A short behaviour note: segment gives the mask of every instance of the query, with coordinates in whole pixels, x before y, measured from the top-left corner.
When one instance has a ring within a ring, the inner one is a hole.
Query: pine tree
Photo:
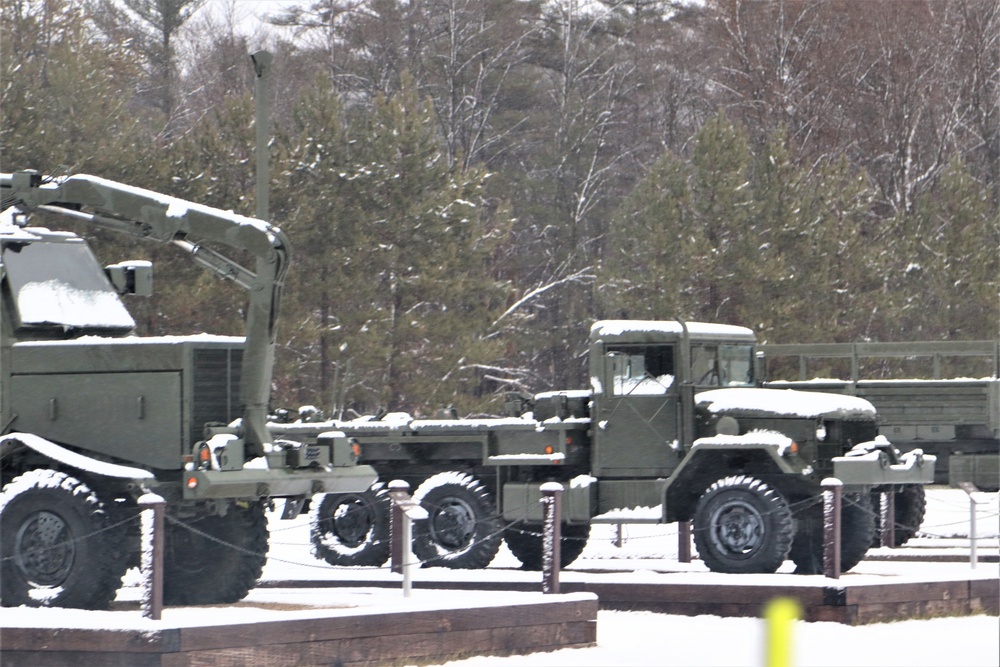
[[[332,391],[339,411],[345,404],[361,412],[379,408],[427,412],[445,403],[468,409],[478,403],[479,379],[475,369],[499,356],[498,344],[485,339],[492,312],[503,304],[503,293],[485,269],[492,248],[479,201],[483,175],[448,165],[434,132],[434,113],[409,84],[393,98],[378,98],[373,108],[345,114],[329,95],[318,95],[301,108],[298,141],[289,144],[286,173],[290,180],[283,205],[290,222],[285,226],[303,246],[293,281],[301,301],[290,336],[302,363],[319,364],[319,382],[298,392],[303,399],[310,393],[323,404]]]

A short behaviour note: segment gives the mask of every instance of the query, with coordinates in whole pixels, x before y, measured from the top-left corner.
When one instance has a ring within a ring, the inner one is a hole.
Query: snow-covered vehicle
[[[167,604],[235,602],[255,585],[266,558],[268,539],[265,509],[273,498],[285,498],[285,518],[295,517],[314,493],[364,491],[375,479],[374,470],[358,465],[345,436],[321,433],[307,445],[273,438],[266,426],[279,297],[289,257],[285,234],[268,223],[90,176],[47,179],[35,172],[0,174],[0,290],[0,478],[0,600],[4,606],[39,605],[102,608],[113,599],[127,568],[139,561],[138,498],[149,491],[167,500],[164,600]],[[85,241],[75,234],[27,226],[27,215],[67,216],[91,225],[179,246],[202,265],[248,289],[246,337],[194,336],[140,337],[118,294],[151,292],[151,267],[148,262],[126,262],[102,269]],[[206,242],[254,257],[253,271],[201,243]]]
[[[780,380],[770,371],[768,386],[858,396],[870,401],[880,414],[880,431],[895,443],[908,443],[936,456],[936,483],[957,486],[963,482],[972,482],[982,491],[1000,491],[1000,341],[949,341],[780,344],[765,345],[769,366],[784,358],[784,378]],[[932,377],[915,377],[900,370],[893,375],[877,377],[903,360],[921,362],[924,373]],[[950,376],[942,370],[944,360],[963,363],[961,371]],[[813,368],[824,368],[824,378],[810,377],[810,361]]]
[[[591,389],[509,397],[506,418],[425,420],[398,414],[342,422],[271,424],[276,431],[301,440],[335,427],[349,436],[360,449],[359,460],[376,468],[381,482],[364,494],[328,495],[313,507],[313,542],[317,554],[333,564],[379,564],[388,556],[386,498],[381,484],[397,478],[409,482],[430,516],[414,525],[414,553],[428,564],[460,568],[483,568],[494,558],[502,539],[527,568],[540,568],[542,557],[540,485],[553,480],[564,484],[561,563],[568,564],[582,553],[592,523],[693,522],[695,544],[702,560],[715,572],[773,572],[790,558],[800,573],[821,573],[823,547],[822,480],[834,476],[844,483],[841,563],[845,572],[861,560],[876,536],[872,495],[894,488],[898,542],[912,536],[923,520],[923,485],[933,481],[935,459],[917,450],[902,454],[878,432],[875,409],[857,397],[760,388],[755,336],[750,329],[726,325],[673,321],[600,321],[591,327],[589,358]]]

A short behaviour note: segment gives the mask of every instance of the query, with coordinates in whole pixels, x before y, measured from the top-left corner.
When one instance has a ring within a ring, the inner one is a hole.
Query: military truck
[[[776,344],[762,346],[768,360],[768,386],[844,394],[866,398],[878,411],[880,432],[896,443],[919,448],[937,457],[935,483],[956,485],[962,482],[974,482],[982,491],[1000,489],[1000,341],[927,341],[923,342],[895,342]]]
[[[103,608],[113,599],[128,567],[138,563],[140,545],[137,499],[147,493],[160,495],[167,503],[164,603],[231,603],[244,597],[260,576],[269,544],[265,510],[274,498],[285,498],[284,517],[295,517],[315,493],[365,491],[376,478],[373,469],[358,465],[345,436],[319,433],[308,445],[273,438],[266,425],[279,299],[289,260],[288,242],[281,230],[267,223],[91,176],[47,178],[32,170],[0,175],[3,221],[0,225],[0,472],[0,599],[5,606],[36,605]],[[204,335],[141,337],[119,294],[149,294],[153,283],[149,262],[123,262],[102,269],[87,243],[77,234],[27,225],[27,216],[65,218],[182,248],[198,263],[248,289],[245,338]],[[252,270],[212,248],[214,244],[254,259]]]
[[[875,410],[869,402],[856,397],[759,388],[755,334],[743,327],[678,321],[599,321],[591,327],[589,341],[590,389],[509,397],[504,418],[418,420],[402,413],[338,422],[271,424],[276,431],[300,440],[333,428],[345,433],[359,450],[359,460],[376,468],[381,482],[364,493],[330,494],[312,505],[312,539],[316,554],[332,564],[379,565],[388,557],[388,504],[383,484],[397,478],[408,482],[430,516],[413,524],[413,552],[427,565],[481,569],[491,562],[503,541],[527,569],[542,567],[540,484],[556,480],[565,486],[561,531],[561,563],[566,566],[581,554],[593,523],[651,522],[693,522],[695,544],[701,559],[712,571],[734,573],[771,573],[790,558],[802,574],[822,572],[823,526],[821,481],[834,476],[844,483],[842,566],[845,571],[858,564],[874,541],[875,523],[871,494],[897,490],[896,518],[906,520],[897,532],[901,540],[917,531],[924,509],[923,485],[933,480],[935,459],[916,450],[903,454],[878,432]]]

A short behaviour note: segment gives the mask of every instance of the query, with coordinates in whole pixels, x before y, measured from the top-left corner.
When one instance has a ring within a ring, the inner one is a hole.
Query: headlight
[[[816,431],[816,439],[821,442],[825,440],[827,436],[827,431],[824,423],[820,422],[817,426]]]

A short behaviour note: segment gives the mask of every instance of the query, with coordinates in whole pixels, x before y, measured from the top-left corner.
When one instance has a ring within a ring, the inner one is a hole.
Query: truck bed
[[[307,441],[325,431],[339,431],[358,440],[362,448],[362,461],[442,460],[470,461],[480,465],[511,465],[521,461],[526,465],[559,465],[566,462],[566,445],[570,440],[582,445],[591,422],[589,418],[552,418],[541,421],[528,417],[465,419],[415,419],[405,413],[391,413],[380,419],[368,417],[347,421],[330,420],[321,422],[272,423],[269,427],[276,436],[286,436],[294,440]]]

